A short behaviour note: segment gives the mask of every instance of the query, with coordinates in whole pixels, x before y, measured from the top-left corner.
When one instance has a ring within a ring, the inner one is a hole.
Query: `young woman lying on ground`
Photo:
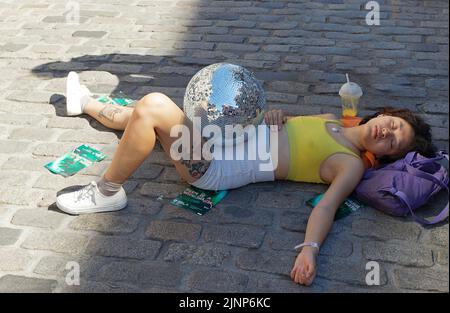
[[[173,164],[182,178],[190,184],[203,189],[218,190],[237,188],[254,182],[284,180],[330,184],[323,198],[312,211],[308,221],[304,244],[297,258],[290,274],[295,283],[310,285],[316,276],[316,257],[322,244],[331,228],[337,208],[354,189],[362,177],[365,168],[361,156],[363,152],[370,151],[379,159],[394,160],[403,156],[409,151],[416,150],[425,155],[432,154],[430,127],[419,117],[408,110],[387,108],[383,111],[367,117],[356,127],[343,128],[334,115],[330,114],[311,116],[284,116],[281,110],[270,110],[265,115],[265,125],[278,125],[278,151],[271,152],[271,160],[277,157],[278,163],[273,171],[260,171],[261,159],[229,160],[173,160]],[[84,113],[90,115],[108,128],[125,130],[111,163],[99,181],[92,183],[77,191],[57,196],[57,205],[61,210],[71,214],[77,214],[120,210],[126,206],[127,198],[122,185],[138,168],[153,150],[157,137],[166,153],[170,158],[170,146],[179,138],[170,136],[171,128],[178,124],[184,124],[192,131],[192,125],[183,112],[170,98],[161,93],[151,93],[138,100],[134,108],[101,103],[94,100],[85,86],[79,84],[78,75],[72,71],[67,78],[67,114],[72,116]],[[248,145],[252,139],[240,144]]]

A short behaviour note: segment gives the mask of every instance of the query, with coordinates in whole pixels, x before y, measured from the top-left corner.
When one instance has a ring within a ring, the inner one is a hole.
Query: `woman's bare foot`
[[[293,280],[297,283],[307,286],[311,285],[316,275],[316,258],[318,253],[318,249],[313,247],[303,247],[302,251],[301,251],[297,257],[293,268],[290,275]]]

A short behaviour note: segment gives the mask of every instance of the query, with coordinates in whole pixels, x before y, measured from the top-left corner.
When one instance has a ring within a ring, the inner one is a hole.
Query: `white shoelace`
[[[76,196],[76,201],[82,201],[85,199],[90,198],[91,202],[95,204],[96,204],[95,197],[95,192],[96,184],[93,182],[90,183],[90,184],[79,190],[77,195]]]

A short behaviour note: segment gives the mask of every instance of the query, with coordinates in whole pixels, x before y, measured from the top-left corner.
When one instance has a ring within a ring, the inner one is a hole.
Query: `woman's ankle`
[[[104,177],[106,176],[102,176],[100,180],[97,182],[97,186],[100,192],[101,193],[105,196],[111,196],[119,192],[122,187],[122,183],[116,183],[109,181]]]

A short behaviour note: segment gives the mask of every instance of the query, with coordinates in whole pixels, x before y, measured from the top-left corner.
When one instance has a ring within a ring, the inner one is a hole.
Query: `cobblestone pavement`
[[[319,185],[282,182],[254,184],[231,192],[216,209],[201,217],[171,206],[168,201],[186,187],[159,147],[125,185],[131,202],[125,210],[112,214],[70,216],[57,211],[54,201],[58,191],[69,186],[85,184],[98,178],[110,161],[122,133],[104,128],[87,116],[64,117],[64,81],[69,70],[80,72],[84,83],[98,95],[121,91],[136,99],[152,91],[165,92],[181,105],[185,86],[193,74],[205,65],[222,61],[241,64],[251,69],[264,84],[271,107],[283,108],[288,114],[339,113],[338,89],[345,80],[346,72],[364,88],[361,116],[385,105],[410,108],[421,113],[432,126],[435,142],[440,148],[448,148],[448,4],[447,0],[419,1],[379,1],[381,25],[367,26],[365,1],[348,0],[296,1],[115,0],[109,1],[2,0],[0,7],[0,291],[85,292],[89,291],[204,292],[381,292],[448,291],[448,222],[433,228],[422,228],[410,219],[392,218],[367,207],[336,223],[319,257],[318,276],[313,286],[308,288],[294,284],[288,277],[296,255],[292,248],[303,239],[309,209],[303,202],[327,187]],[[43,165],[82,143],[88,143],[104,150],[108,159],[67,179],[50,174]],[[380,262],[381,286],[366,286],[367,261]],[[82,283],[77,287],[66,284],[66,275],[72,270],[70,261],[79,262]],[[80,4],[81,14],[78,25],[66,23],[72,21],[75,5]],[[445,195],[431,203],[428,207],[442,205]]]

